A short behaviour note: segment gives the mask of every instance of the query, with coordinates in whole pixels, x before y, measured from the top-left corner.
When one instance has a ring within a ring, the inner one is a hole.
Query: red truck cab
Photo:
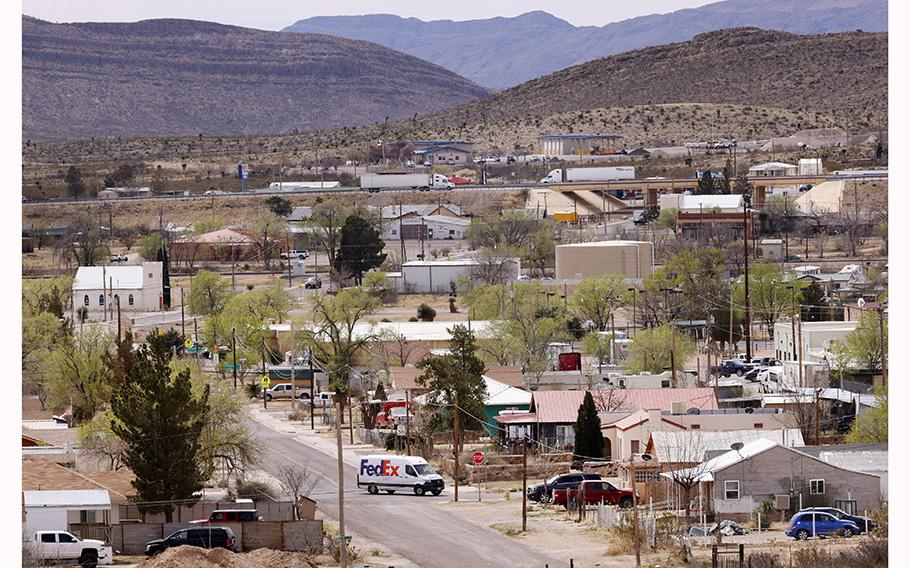
[[[392,417],[392,408],[404,408],[406,404],[405,401],[388,401],[383,403],[382,411],[377,414],[376,419],[376,426],[381,427],[389,427],[394,425],[394,421]]]
[[[562,488],[554,489],[553,496],[553,502],[558,505],[562,505],[568,508],[570,503],[576,502],[582,494],[585,504],[596,504],[602,502],[609,505],[615,505],[621,508],[632,508],[634,501],[633,489],[619,489],[607,481],[599,480],[585,480],[576,488]]]

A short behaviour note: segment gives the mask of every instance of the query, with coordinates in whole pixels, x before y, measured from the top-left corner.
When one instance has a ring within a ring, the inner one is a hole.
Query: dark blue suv
[[[822,536],[837,535],[848,537],[860,533],[860,529],[854,522],[840,519],[831,514],[817,511],[801,511],[791,518],[786,534],[798,540],[805,540],[812,536]]]

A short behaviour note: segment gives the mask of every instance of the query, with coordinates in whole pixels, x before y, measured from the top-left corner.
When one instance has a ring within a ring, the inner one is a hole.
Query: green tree
[[[197,498],[193,495],[201,489],[206,476],[199,462],[200,440],[206,420],[208,405],[209,387],[204,386],[200,395],[193,395],[189,369],[174,373],[171,368],[171,355],[167,347],[154,334],[139,349],[138,363],[135,370],[115,392],[111,400],[111,409],[116,419],[112,424],[112,430],[126,445],[122,462],[131,469],[137,478],[131,483],[137,492],[140,510],[151,512],[163,511],[166,522],[173,522],[173,505],[167,502],[175,500],[189,501]]]
[[[381,252],[385,246],[377,231],[363,218],[352,215],[347,218],[341,232],[340,245],[334,268],[340,272],[346,272],[353,276],[357,285],[362,284],[363,274],[372,269],[380,266],[385,260],[387,255]]]
[[[586,277],[577,284],[569,300],[570,309],[583,321],[588,320],[592,321],[598,330],[603,331],[607,329],[610,319],[619,308],[626,303],[627,288],[624,276],[613,274]]]
[[[275,195],[266,199],[265,203],[271,212],[280,217],[285,218],[289,217],[293,211],[292,205],[290,201],[280,196]]]
[[[577,420],[573,427],[575,436],[574,459],[581,460],[602,459],[604,442],[601,430],[601,423],[590,390],[585,395],[582,404],[578,407]]]
[[[732,191],[732,166],[730,160],[727,160],[722,171],[722,177],[718,188],[720,193],[725,194],[730,194]]]
[[[84,423],[76,430],[77,440],[82,450],[91,456],[106,460],[110,470],[117,470],[123,467],[123,456],[127,446],[113,431],[113,424],[117,419],[109,408],[97,413],[91,420]]]
[[[65,341],[49,355],[48,362],[47,385],[51,403],[55,406],[72,406],[72,421],[77,424],[91,419],[100,408],[111,398],[111,373],[104,363],[104,355],[109,351],[113,337],[99,328],[90,328]]]
[[[74,199],[78,199],[85,191],[85,186],[80,169],[75,166],[70,166],[67,171],[64,180],[67,185],[68,190],[70,194]]]
[[[879,444],[888,442],[888,393],[887,388],[878,388],[876,392],[877,405],[857,416],[846,439],[846,443],[867,444]]]
[[[710,195],[718,193],[718,189],[713,174],[710,169],[706,169],[701,175],[698,180],[697,185],[693,193],[697,195]]]
[[[215,272],[207,270],[200,270],[190,281],[190,291],[188,299],[188,304],[193,314],[204,316],[211,316],[220,314],[231,295],[228,280]]]
[[[71,338],[70,333],[70,322],[65,316],[71,300],[72,278],[66,277],[40,279],[22,279],[22,335],[21,364],[23,388],[24,393],[37,395],[43,406],[47,402],[48,396],[46,381],[50,354]]]
[[[590,332],[582,338],[582,350],[586,355],[596,357],[598,364],[598,369],[602,366],[605,360],[609,360],[611,350],[614,346],[611,335],[603,334],[595,332]]]
[[[371,220],[371,215],[364,205],[352,204],[347,198],[333,197],[319,202],[313,207],[311,216],[306,225],[313,230],[315,237],[326,253],[330,266],[335,266],[336,255],[341,242],[342,229],[347,218],[354,215],[364,219]]]
[[[250,234],[254,245],[258,252],[259,257],[263,262],[266,269],[270,268],[271,259],[275,256],[276,250],[284,231],[284,227],[285,223],[283,219],[271,211],[265,211],[258,214],[254,220],[250,228]]]
[[[742,340],[743,332],[742,328],[743,318],[743,314],[742,310],[734,305],[731,318],[730,302],[728,298],[724,298],[718,301],[716,307],[711,310],[711,318],[713,318],[713,322],[710,326],[710,338],[719,343],[722,350],[726,351],[732,336],[733,345],[729,345],[731,349]]]
[[[801,303],[800,317],[805,321],[828,321],[833,320],[833,311],[827,303],[826,295],[824,290],[818,282],[813,281],[801,288],[801,292],[800,305]]]
[[[64,259],[70,258],[81,266],[92,266],[105,261],[105,257],[109,254],[109,249],[106,244],[106,231],[102,230],[95,215],[88,211],[79,211],[72,218],[64,234],[55,244],[55,253]]]
[[[530,241],[526,246],[526,251],[524,255],[524,259],[528,266],[532,276],[539,277],[545,276],[546,269],[554,266],[555,262],[555,253],[556,239],[554,233],[553,223],[548,220],[541,220]]]
[[[751,265],[749,273],[750,301],[752,312],[752,317],[764,325],[769,334],[773,332],[773,326],[781,317],[793,314],[795,308],[800,302],[800,289],[804,283],[797,281],[785,281],[784,276],[780,268],[773,264],[765,262],[758,262]],[[743,283],[738,283],[734,295],[734,301],[739,305],[745,305],[745,293]]]
[[[662,210],[661,210],[657,218],[654,222],[655,227],[661,229],[668,229],[676,231],[679,213],[679,208],[667,208]]]
[[[633,338],[629,348],[626,364],[631,372],[636,373],[646,371],[656,374],[660,373],[671,368],[671,347],[675,340],[675,364],[677,372],[683,371],[685,362],[695,355],[697,348],[693,339],[687,334],[672,330],[671,325],[666,324],[658,327],[639,331]],[[675,333],[675,339],[670,335]]]
[[[130,164],[121,164],[112,174],[104,178],[105,187],[117,187],[126,186],[134,180],[135,174],[135,167]]]
[[[888,322],[884,320],[884,325],[880,328],[880,317],[878,313],[866,310],[859,319],[857,327],[847,335],[845,343],[845,353],[857,368],[868,371],[881,372],[883,355],[882,346],[882,335],[884,335],[884,341],[887,346],[888,338]]]
[[[152,232],[139,239],[138,245],[140,257],[145,261],[150,262],[158,260],[162,243],[161,235],[157,232]]]
[[[455,396],[457,392],[459,417],[461,426],[456,444],[459,452],[463,449],[464,433],[465,429],[481,427],[485,410],[486,384],[482,377],[485,370],[484,364],[476,355],[477,348],[474,336],[465,326],[457,324],[449,332],[451,336],[448,353],[441,357],[426,358],[417,363],[416,367],[424,372],[415,381],[421,386],[436,392],[436,403],[445,405],[438,418],[448,427],[453,424]]]
[[[165,243],[161,243],[156,258],[157,261],[162,262],[162,285],[163,289],[162,298],[165,309],[169,309],[171,305],[171,292],[169,270],[169,257]]]

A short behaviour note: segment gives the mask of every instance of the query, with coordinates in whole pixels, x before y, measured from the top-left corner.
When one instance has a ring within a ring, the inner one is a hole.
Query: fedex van
[[[444,488],[444,481],[423,458],[410,456],[384,455],[369,455],[361,458],[357,479],[357,487],[367,487],[368,493],[376,495],[381,488],[389,494],[394,494],[397,490],[411,488],[417,496],[421,496],[428,492],[439,495]]]

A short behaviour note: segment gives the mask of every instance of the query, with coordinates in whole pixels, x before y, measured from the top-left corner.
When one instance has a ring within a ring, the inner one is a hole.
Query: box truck
[[[412,174],[365,174],[360,177],[360,188],[372,192],[377,192],[383,189],[417,189],[425,191],[432,189],[452,189],[456,185],[449,181],[447,176],[440,174],[414,173]]]
[[[545,178],[541,179],[540,183],[585,182],[624,180],[635,179],[635,168],[632,166],[621,167],[564,168],[551,170]]]
[[[411,456],[385,455],[370,455],[361,458],[357,476],[357,487],[366,487],[369,493],[375,495],[381,490],[393,495],[397,490],[412,489],[416,495],[421,496],[428,492],[438,495],[444,490],[444,481],[423,458]]]

